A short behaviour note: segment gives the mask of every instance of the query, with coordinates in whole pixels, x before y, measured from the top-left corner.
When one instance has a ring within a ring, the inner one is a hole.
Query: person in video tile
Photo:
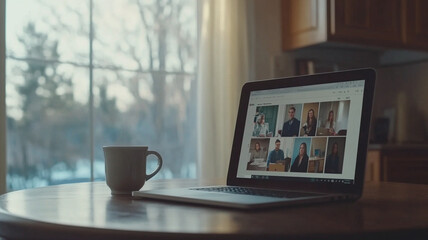
[[[278,138],[275,142],[275,149],[270,152],[268,156],[267,162],[267,166],[268,168],[270,163],[275,163],[279,160],[284,160],[285,158],[283,150],[280,149],[281,142]]]
[[[266,137],[269,133],[269,124],[265,122],[265,116],[264,114],[260,114],[256,123],[255,124],[253,132],[253,136],[256,137]]]
[[[308,111],[306,123],[303,125],[303,129],[305,133],[305,136],[315,136],[317,121],[316,117],[313,115],[315,114],[313,109],[311,109]]]
[[[332,147],[331,154],[327,156],[326,161],[325,169],[325,173],[341,173],[341,170],[339,166],[340,163],[338,151],[338,143],[336,142],[334,142]]]
[[[255,159],[265,158],[266,156],[266,152],[261,149],[261,147],[260,142],[256,142],[255,145],[255,149],[251,151],[250,160],[250,162],[254,162]]]
[[[325,125],[325,129],[329,129],[328,130],[329,135],[335,135],[335,124],[336,124],[334,120],[334,112],[335,111],[331,110],[329,111],[329,115]]]
[[[307,172],[308,164],[308,160],[309,158],[307,154],[307,147],[306,143],[301,143],[299,150],[299,154],[295,159],[291,167],[291,172]]]
[[[286,137],[297,136],[299,131],[300,121],[295,118],[295,114],[296,110],[293,106],[288,109],[289,120],[283,124],[283,126],[281,134],[282,137]]]

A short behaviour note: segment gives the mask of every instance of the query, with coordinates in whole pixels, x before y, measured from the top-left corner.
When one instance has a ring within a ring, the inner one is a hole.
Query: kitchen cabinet
[[[289,50],[307,46],[327,41],[327,10],[326,12],[327,4],[326,0],[285,0],[282,2],[283,34],[283,50]]]
[[[418,0],[283,0],[282,4],[283,38],[283,50],[290,50],[328,42],[333,42],[385,47],[394,48],[403,48],[423,50],[428,50],[428,15],[424,13],[428,12],[428,1]]]
[[[368,181],[386,181],[411,183],[428,184],[428,145],[419,144],[417,145],[370,145],[367,156],[365,180]]]
[[[415,48],[423,49],[428,50],[428,13],[427,15],[428,7],[428,1],[424,0],[407,0],[407,9],[406,26],[405,45]]]
[[[330,32],[329,30],[330,39],[340,41],[355,43],[362,43],[379,45],[383,45],[387,44],[391,46],[401,44],[401,37],[402,33],[401,28],[401,0],[337,0],[329,2],[330,6],[329,20]]]

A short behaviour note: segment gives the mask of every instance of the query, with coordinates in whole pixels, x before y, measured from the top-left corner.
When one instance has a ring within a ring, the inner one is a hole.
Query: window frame
[[[5,19],[6,11],[5,13],[6,0],[0,0],[0,52],[1,56],[0,65],[0,75],[1,73],[0,80],[0,194],[6,193],[6,173],[7,169],[6,158],[6,117],[5,86],[5,79],[6,75],[5,70],[5,63],[6,59],[5,52]]]
[[[118,70],[131,71],[146,74],[155,72],[167,75],[177,75],[194,76],[197,80],[197,68],[194,72],[180,71],[174,71],[156,70],[152,71],[148,70],[139,71],[135,71],[127,69],[123,69],[119,67],[105,66],[94,64],[93,46],[94,40],[94,28],[93,24],[94,2],[93,0],[88,0],[89,14],[89,32],[88,36],[89,40],[88,48],[89,52],[87,63],[79,63],[71,61],[52,61],[59,64],[68,64],[78,67],[87,68],[89,73],[88,78],[89,89],[88,94],[89,122],[90,126],[89,141],[90,153],[89,157],[90,163],[90,176],[88,176],[92,183],[95,179],[95,171],[94,167],[95,159],[94,146],[95,148],[94,123],[94,114],[95,110],[94,103],[94,80],[93,71],[99,69]],[[0,64],[0,70],[1,74],[0,79],[0,194],[5,193],[11,189],[7,189],[7,172],[8,168],[7,161],[7,135],[6,92],[6,60],[29,61],[50,61],[45,59],[30,59],[6,55],[6,0],[0,0],[0,14],[1,18],[0,23],[1,32],[0,39],[0,54],[2,54],[2,58]],[[199,21],[197,23],[197,43],[199,43]],[[196,6],[197,14],[197,19],[199,19],[199,2]]]

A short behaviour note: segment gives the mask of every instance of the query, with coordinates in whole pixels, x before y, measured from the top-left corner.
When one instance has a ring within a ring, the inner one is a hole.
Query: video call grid
[[[273,107],[276,108],[275,117],[277,121],[281,121],[282,117],[278,115],[278,107],[284,107],[288,114],[289,119],[284,118],[284,124],[292,117],[299,120],[295,115],[299,108],[300,123],[298,133],[291,137],[283,137],[280,131],[275,131],[277,126],[274,126],[274,132],[278,135],[253,136],[251,140],[252,145],[260,139],[268,139],[267,146],[265,153],[264,162],[266,162],[266,167],[263,171],[279,171],[288,172],[293,171],[292,165],[297,161],[293,158],[298,147],[294,146],[292,151],[287,153],[286,157],[284,157],[284,169],[281,169],[281,166],[275,166],[272,170],[268,163],[269,154],[276,149],[271,147],[273,141],[290,138],[296,143],[300,139],[308,139],[309,144],[306,144],[306,153],[303,158],[307,165],[305,171],[299,172],[328,173],[340,173],[342,172],[345,149],[347,122],[344,131],[338,135],[338,133],[333,131],[329,133],[319,131],[322,127],[322,122],[315,124],[315,130],[312,130],[312,134],[307,134],[310,133],[303,128],[308,125],[308,120],[305,125],[302,120],[306,112],[308,112],[305,118],[309,118],[309,111],[312,111],[315,119],[320,118],[321,111],[325,111],[325,105],[330,104],[328,118],[326,123],[334,121],[339,118],[330,116],[333,111],[333,105],[339,105],[342,103],[341,109],[342,113],[347,115],[345,119],[349,116],[349,110],[350,100],[343,101],[332,101],[308,103],[286,104],[265,106],[256,108],[256,113],[254,119],[254,124],[258,121],[257,114],[264,114],[257,111],[261,108]],[[325,138],[325,145],[320,148],[314,149],[314,139],[321,139]],[[249,168],[253,159],[249,160],[247,170],[257,170]],[[289,113],[292,106],[294,107],[294,117]],[[332,155],[333,147],[337,149],[336,154]],[[341,151],[338,146],[332,145],[341,145]],[[336,144],[333,143],[333,139],[335,139]],[[283,151],[285,147],[281,146]],[[302,164],[302,160],[300,160],[300,165]],[[337,140],[342,143],[338,144]],[[250,151],[253,148],[250,146]],[[333,155],[334,160],[331,159]]]

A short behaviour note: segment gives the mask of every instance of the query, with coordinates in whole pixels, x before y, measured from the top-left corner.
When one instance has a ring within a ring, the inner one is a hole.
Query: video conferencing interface
[[[258,91],[251,92],[249,102],[242,145],[237,174],[238,178],[272,179],[302,181],[331,182],[349,184],[354,183],[363,99],[364,80],[354,81]]]

